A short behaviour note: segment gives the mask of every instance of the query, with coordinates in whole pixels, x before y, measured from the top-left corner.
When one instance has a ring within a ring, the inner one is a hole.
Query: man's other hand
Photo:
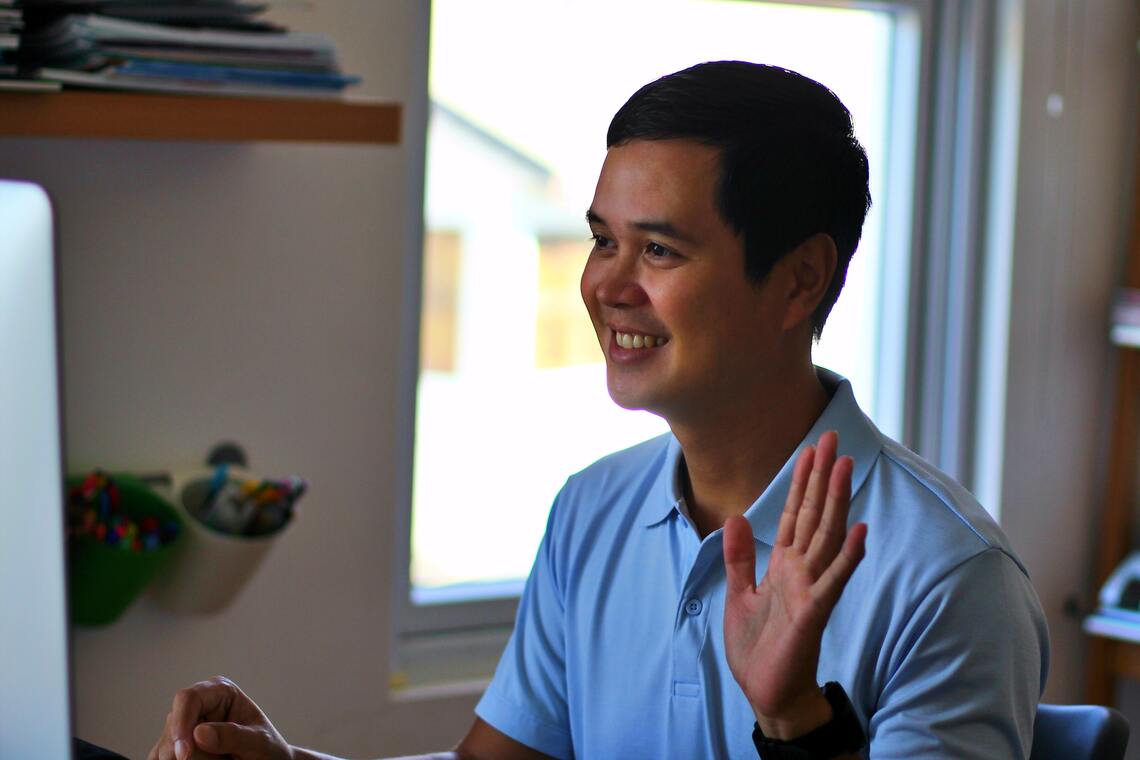
[[[838,435],[830,431],[821,436],[817,447],[806,446],[796,462],[791,486],[766,573],[758,587],[755,583],[755,547],[751,527],[743,516],[732,517],[724,525],[724,556],[727,580],[724,629],[726,655],[731,672],[752,706],[761,729],[768,738],[788,740],[805,734],[831,719],[831,708],[823,696],[816,679],[823,630],[845,586],[863,556],[866,526],[860,523],[847,530],[853,463],[850,457],[836,458]]]
[[[221,755],[227,755],[238,760],[294,760],[293,750],[260,709],[234,682],[224,677],[216,677],[195,684],[176,693],[162,734],[148,756],[148,760],[189,760]]]

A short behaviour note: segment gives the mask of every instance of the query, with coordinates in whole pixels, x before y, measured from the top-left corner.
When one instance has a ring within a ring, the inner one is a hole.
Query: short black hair
[[[690,139],[720,149],[720,171],[715,202],[724,220],[744,240],[746,276],[757,284],[767,276],[776,262],[814,234],[825,233],[833,239],[838,253],[836,270],[823,300],[813,314],[813,332],[817,339],[841,290],[871,202],[867,154],[855,136],[850,112],[829,88],[796,72],[773,66],[736,61],[702,63],[642,86],[616,113],[607,132],[607,148],[635,140]]]

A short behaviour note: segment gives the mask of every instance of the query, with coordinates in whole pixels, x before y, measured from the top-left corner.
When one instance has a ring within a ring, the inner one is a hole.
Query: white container
[[[288,522],[273,532],[264,535],[246,536],[222,532],[203,523],[198,516],[199,509],[209,493],[214,474],[213,469],[201,469],[183,473],[171,473],[171,501],[181,514],[185,525],[185,536],[177,543],[172,557],[151,587],[151,596],[161,606],[172,611],[195,614],[212,614],[227,607],[251,578]],[[231,466],[226,477],[232,483],[260,479],[247,472]]]

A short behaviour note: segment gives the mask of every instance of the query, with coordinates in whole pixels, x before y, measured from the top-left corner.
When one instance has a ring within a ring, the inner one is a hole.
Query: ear
[[[825,233],[818,233],[807,238],[781,261],[787,268],[788,297],[783,326],[785,330],[791,330],[810,320],[813,313],[826,294],[835,272],[837,264],[837,250],[833,239]]]

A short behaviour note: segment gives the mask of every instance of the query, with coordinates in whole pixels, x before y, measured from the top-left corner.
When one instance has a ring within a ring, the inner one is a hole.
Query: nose
[[[611,258],[603,260],[590,259],[583,273],[583,291],[591,290],[599,303],[604,306],[612,308],[640,306],[648,302],[648,296],[638,279],[638,270],[636,259],[620,254]]]

